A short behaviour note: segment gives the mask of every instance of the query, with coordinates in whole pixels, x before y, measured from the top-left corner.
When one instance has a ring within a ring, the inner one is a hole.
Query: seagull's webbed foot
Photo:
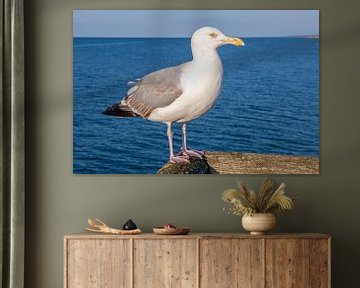
[[[189,163],[189,157],[185,155],[180,155],[182,156],[173,156],[170,158],[170,162],[175,163],[182,164]]]
[[[194,156],[192,157],[202,158],[203,158],[203,157],[205,153],[204,151],[196,150],[191,150],[186,149],[182,150],[182,155],[188,155],[189,157]]]

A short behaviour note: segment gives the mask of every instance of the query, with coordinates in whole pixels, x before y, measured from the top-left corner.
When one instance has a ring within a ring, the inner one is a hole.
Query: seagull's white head
[[[237,46],[243,46],[245,45],[244,41],[238,38],[229,37],[225,35],[218,29],[211,27],[202,27],[194,32],[191,39],[191,44],[193,49],[215,49],[219,47],[224,45],[229,44]]]

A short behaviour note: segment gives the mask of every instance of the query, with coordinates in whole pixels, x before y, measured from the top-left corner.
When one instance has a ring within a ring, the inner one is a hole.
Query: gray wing
[[[167,106],[177,99],[182,94],[182,90],[180,86],[180,81],[183,64],[178,66],[172,67],[162,69],[149,74],[134,84],[134,86],[128,90],[127,95],[122,102],[122,103],[127,105],[136,113],[145,118],[149,116],[154,109]]]

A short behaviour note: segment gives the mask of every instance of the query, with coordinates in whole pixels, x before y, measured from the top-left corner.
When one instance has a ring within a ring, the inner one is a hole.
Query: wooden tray
[[[189,233],[190,229],[189,227],[185,227],[169,228],[158,227],[154,227],[153,230],[154,233],[158,235],[185,235]]]

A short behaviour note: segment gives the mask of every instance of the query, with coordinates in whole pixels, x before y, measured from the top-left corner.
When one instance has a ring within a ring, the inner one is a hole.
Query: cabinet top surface
[[[91,233],[85,232],[83,233],[70,234],[63,237],[66,239],[165,239],[163,238],[170,239],[172,238],[177,239],[181,238],[182,239],[310,239],[328,239],[331,237],[328,235],[317,233],[298,233],[276,234],[257,235],[253,235],[242,233],[190,233],[187,235],[157,235],[153,233],[144,233],[136,235],[113,235],[97,233]]]

